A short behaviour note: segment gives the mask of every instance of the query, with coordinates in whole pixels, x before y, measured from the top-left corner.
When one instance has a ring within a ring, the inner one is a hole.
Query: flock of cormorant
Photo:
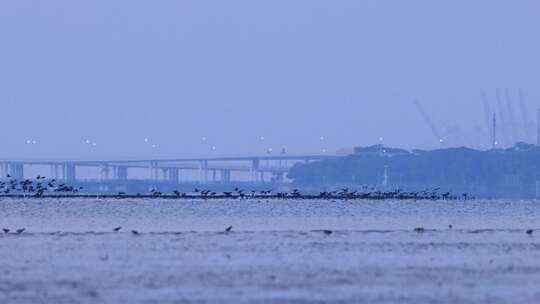
[[[75,187],[62,183],[57,183],[57,179],[48,179],[44,176],[39,175],[34,179],[25,179],[17,180],[9,175],[5,176],[9,179],[6,181],[0,181],[0,196],[26,196],[43,197],[46,192],[63,193],[68,193],[75,194],[82,190],[82,187]]]
[[[82,187],[71,186],[64,183],[60,183],[55,179],[48,179],[44,176],[38,176],[34,179],[23,179],[19,180],[7,175],[8,181],[0,181],[0,197],[67,197],[88,197],[115,198],[143,198],[196,199],[285,199],[307,200],[311,199],[326,200],[445,200],[472,199],[465,192],[460,196],[453,195],[449,192],[440,193],[438,188],[419,191],[404,191],[400,189],[389,191],[378,190],[377,187],[362,187],[360,191],[347,188],[331,191],[323,191],[316,194],[303,194],[297,189],[287,192],[273,192],[273,190],[244,190],[237,187],[231,191],[217,192],[206,189],[195,189],[190,193],[182,192],[175,190],[170,193],[163,193],[154,188],[148,194],[128,194],[122,191],[115,194],[97,194],[81,193]]]
[[[273,193],[273,190],[247,191],[236,187],[231,191],[218,193],[210,190],[196,189],[190,194],[175,190],[170,194],[165,194],[154,189],[148,194],[140,194],[130,195],[123,192],[113,195],[98,195],[102,198],[158,198],[209,199],[284,199],[293,199],[300,200],[304,199],[345,200],[361,199],[366,200],[453,200],[462,199],[473,199],[465,193],[460,196],[451,195],[449,192],[439,193],[440,188],[430,189],[414,192],[408,192],[400,190],[388,191],[381,191],[374,187],[363,186],[361,191],[347,188],[331,191],[324,191],[317,194],[303,194],[297,189],[287,192],[281,192]],[[79,193],[84,187],[75,187],[62,183],[58,183],[56,179],[48,179],[43,176],[38,176],[34,179],[27,179],[17,180],[7,174],[8,181],[0,181],[0,197],[50,197],[54,198],[65,197],[96,197],[96,195]],[[12,231],[18,235],[24,232],[25,227]],[[417,227],[413,231],[421,233],[426,230],[422,227]],[[8,227],[1,230],[6,234],[12,232]],[[328,235],[333,233],[330,229],[321,231]],[[132,235],[139,235],[138,230],[131,230]],[[224,230],[228,233],[233,229],[231,225]],[[116,227],[112,231],[119,232],[123,227]],[[533,230],[529,229],[525,232],[532,236]],[[454,228],[449,224],[449,229]]]

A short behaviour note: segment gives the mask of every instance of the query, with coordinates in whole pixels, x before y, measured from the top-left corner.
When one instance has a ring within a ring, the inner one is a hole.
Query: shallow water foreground
[[[78,200],[11,200],[0,200],[0,226],[12,229],[27,228],[23,234],[10,233],[0,235],[0,303],[321,303],[540,303],[540,230],[528,235],[525,230],[539,228],[540,208],[537,201],[513,202],[496,201],[480,202],[385,202],[217,201],[122,200],[118,201]],[[424,233],[412,231],[417,227],[425,227]],[[230,225],[234,226],[231,232],[223,232]],[[118,232],[111,231],[118,226],[123,228]]]

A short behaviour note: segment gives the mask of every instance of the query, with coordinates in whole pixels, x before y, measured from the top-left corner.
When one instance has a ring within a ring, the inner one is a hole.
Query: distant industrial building
[[[532,144],[518,143],[512,147],[505,149],[492,149],[485,151],[462,147],[431,150],[416,150],[410,151],[379,145],[353,148],[355,152],[345,157],[316,161],[309,163],[298,163],[289,170],[288,177],[299,185],[326,185],[359,187],[364,186],[412,189],[442,188],[449,191],[467,193],[479,197],[538,197],[540,193],[540,147]]]

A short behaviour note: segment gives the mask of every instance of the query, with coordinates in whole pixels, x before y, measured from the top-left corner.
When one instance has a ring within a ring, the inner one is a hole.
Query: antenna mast
[[[538,109],[537,110],[537,145],[539,145],[540,147],[540,108]]]
[[[492,145],[493,149],[495,149],[497,144],[496,137],[496,115],[494,111],[493,113],[492,124]]]

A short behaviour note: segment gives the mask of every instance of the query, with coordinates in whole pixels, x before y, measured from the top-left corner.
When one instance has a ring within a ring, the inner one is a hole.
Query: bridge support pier
[[[107,180],[109,179],[110,167],[107,165],[103,165],[100,170],[100,177],[103,182],[103,180]]]
[[[159,177],[159,172],[158,163],[156,162],[150,162],[150,174],[151,178],[153,181],[157,181]]]
[[[76,168],[75,164],[69,163],[65,163],[63,166],[63,177],[66,182],[72,182],[76,180]]]
[[[168,178],[169,168],[161,168],[162,175],[162,179],[163,181],[167,181]]]
[[[228,184],[231,182],[231,170],[229,169],[223,169],[225,170],[220,170],[220,179],[221,183]]]
[[[1,162],[0,169],[1,178],[0,176],[1,179],[7,178],[6,177],[9,171],[8,170],[8,164],[4,162],[2,164]]]
[[[115,180],[120,180],[124,181],[128,179],[128,169],[129,168],[120,166],[118,167],[113,167],[113,175]]]
[[[167,178],[170,182],[178,184],[179,182],[179,169],[177,168],[168,168],[168,178]]]
[[[251,181],[252,183],[257,182],[258,176],[257,176],[259,168],[260,163],[259,159],[253,159],[252,162],[251,169],[250,167]]]
[[[204,183],[204,184],[208,182],[208,161],[206,160],[201,160],[200,162],[199,177],[200,183]]]
[[[6,163],[5,168],[6,172],[7,170],[6,177],[8,173],[11,177],[19,180],[24,179],[24,164],[22,163]]]
[[[273,175],[272,178],[273,183],[275,183],[280,184],[284,182],[284,173],[282,172],[276,172],[271,175]]]
[[[59,179],[59,173],[58,175],[59,169],[57,164],[51,164],[50,167],[50,176],[55,179]]]

